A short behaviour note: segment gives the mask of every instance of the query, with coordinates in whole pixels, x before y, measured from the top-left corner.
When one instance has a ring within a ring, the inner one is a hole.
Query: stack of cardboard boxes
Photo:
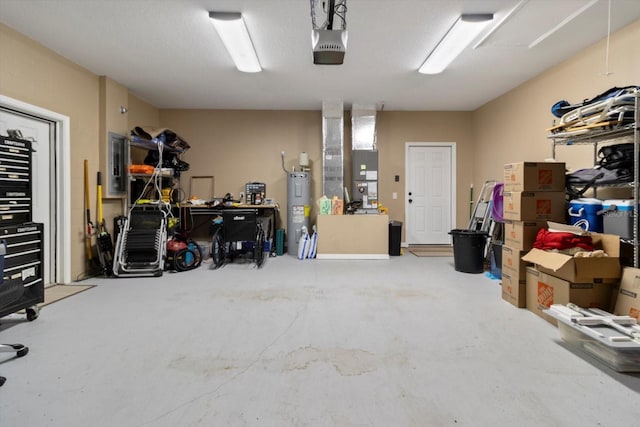
[[[552,323],[557,323],[554,318],[543,312],[553,304],[564,304],[573,303],[584,308],[598,308],[612,312],[612,298],[617,291],[621,272],[619,253],[620,244],[619,236],[595,233],[590,233],[594,244],[594,248],[603,250],[608,256],[592,258],[578,258],[560,253],[540,250],[534,248],[523,257],[524,261],[533,263],[535,267],[526,267],[526,308]]]
[[[566,217],[565,184],[565,163],[551,163],[521,162],[504,165],[504,207],[505,231],[502,262],[502,298],[520,308],[524,307],[555,325],[557,320],[543,312],[553,304],[566,304],[570,302],[586,308],[595,307],[625,315],[639,315],[640,269],[625,269],[625,279],[620,283],[621,272],[620,257],[620,238],[616,235],[591,233],[595,249],[602,249],[608,256],[595,258],[576,258],[572,256],[533,248],[538,231],[547,227],[547,222],[553,222],[555,228],[571,230],[571,226],[563,225]]]
[[[556,163],[519,162],[504,165],[503,217],[504,221],[504,240],[502,256],[502,298],[517,307],[522,308],[526,307],[526,268],[529,264],[521,259],[532,247],[539,230],[546,227],[547,221],[564,222],[565,216],[565,163]]]

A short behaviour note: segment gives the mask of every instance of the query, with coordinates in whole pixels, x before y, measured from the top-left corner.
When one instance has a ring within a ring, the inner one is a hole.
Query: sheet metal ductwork
[[[343,101],[324,101],[322,110],[323,130],[323,195],[330,199],[335,196],[343,200],[344,188],[343,157],[344,136],[343,107]]]
[[[352,150],[376,150],[376,110],[374,105],[367,105],[353,104],[352,109]]]
[[[353,181],[351,199],[360,203],[354,213],[377,213],[378,203],[378,153],[376,143],[376,111],[375,106],[353,104],[352,110],[352,177]]]

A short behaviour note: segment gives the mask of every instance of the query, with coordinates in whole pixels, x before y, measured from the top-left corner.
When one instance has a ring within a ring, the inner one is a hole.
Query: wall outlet
[[[397,192],[393,192],[392,195],[392,199],[395,199],[393,200],[397,199],[398,195],[397,196]]]
[[[239,194],[240,198],[240,200],[244,200],[244,192],[240,192]]]

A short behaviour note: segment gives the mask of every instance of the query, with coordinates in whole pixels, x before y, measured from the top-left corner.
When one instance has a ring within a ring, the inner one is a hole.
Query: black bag
[[[634,143],[621,143],[601,147],[598,151],[598,165],[593,168],[581,169],[574,172],[566,176],[566,192],[568,200],[582,197],[587,190],[595,186],[602,185],[624,183],[633,181],[634,162]]]
[[[626,169],[633,170],[634,156],[634,143],[623,143],[621,144],[615,144],[601,147],[598,152],[598,164],[602,167],[612,170],[621,169]]]

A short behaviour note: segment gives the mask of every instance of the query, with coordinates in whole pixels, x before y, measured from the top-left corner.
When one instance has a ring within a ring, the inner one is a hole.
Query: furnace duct
[[[374,106],[354,104],[352,108],[352,150],[376,150],[376,110]]]
[[[369,213],[374,214],[378,213],[378,172],[379,166],[376,142],[376,111],[375,106],[353,104],[351,113],[352,127],[352,151],[351,155],[352,163],[352,200],[359,203],[354,213]]]
[[[344,128],[343,117],[343,101],[324,101],[322,109],[323,131],[323,195],[330,199],[336,196],[340,199],[343,199],[344,189],[343,166]]]

